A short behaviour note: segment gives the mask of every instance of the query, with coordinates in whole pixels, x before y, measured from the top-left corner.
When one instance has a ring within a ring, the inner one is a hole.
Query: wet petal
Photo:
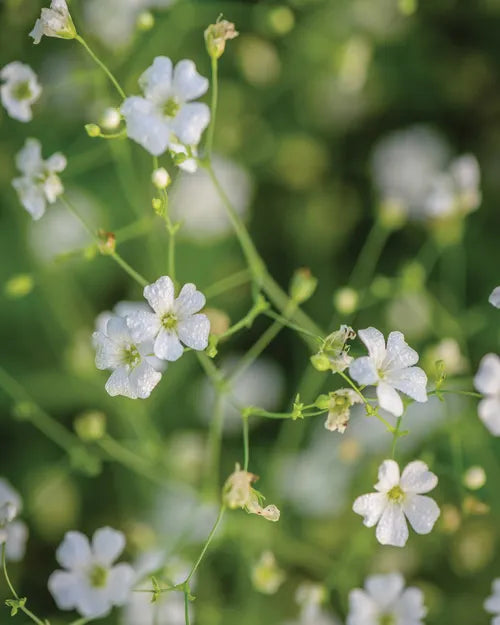
[[[365,329],[359,330],[358,334],[360,339],[361,339],[367,348],[370,356],[373,360],[376,368],[380,368],[385,357],[386,353],[385,340],[383,335],[380,331],[373,327],[370,327]]]
[[[126,322],[130,332],[133,341],[139,343],[153,340],[161,329],[161,323],[159,317],[155,313],[142,310],[139,310],[134,312],[129,313],[126,318]]]
[[[377,387],[377,396],[380,407],[386,410],[396,416],[402,416],[404,409],[403,402],[395,389],[388,383],[380,381]]]
[[[157,337],[154,344],[154,355],[161,359],[171,361],[176,361],[182,356],[184,349],[177,335],[174,331],[168,331],[162,328]]]
[[[204,350],[208,345],[208,338],[210,331],[210,322],[207,316],[203,314],[196,314],[179,321],[178,326],[178,336],[183,343],[189,347],[196,350]]]
[[[172,61],[167,57],[163,56],[159,56],[154,59],[153,64],[139,77],[139,84],[147,99],[157,103],[164,103],[172,93]]]
[[[82,533],[75,531],[70,531],[66,533],[62,542],[57,549],[56,554],[56,558],[60,565],[65,568],[71,570],[79,569],[88,565],[91,559],[91,552],[88,538]]]
[[[383,461],[378,470],[378,481],[374,488],[377,490],[385,493],[395,486],[399,484],[400,478],[400,471],[397,462],[391,459]]]
[[[404,339],[404,335],[400,332],[396,331],[389,334],[387,342],[387,352],[382,367],[385,371],[389,371],[393,369],[402,369],[416,364],[419,358],[418,353],[410,347],[408,345]]]
[[[408,537],[408,529],[403,512],[402,506],[396,503],[389,502],[384,511],[377,526],[376,533],[376,538],[381,544],[402,547],[406,544]]]
[[[153,283],[144,288],[144,296],[150,305],[157,314],[162,315],[172,311],[174,306],[174,284],[169,276],[162,276]]]
[[[439,508],[435,501],[431,498],[426,496],[417,494],[407,498],[404,503],[404,511],[413,529],[419,534],[428,534],[432,529],[440,514]]]
[[[421,402],[426,402],[428,398],[426,389],[427,383],[427,376],[421,368],[417,367],[409,367],[404,369],[393,370],[386,374],[384,379],[394,388],[404,393],[415,400]]]
[[[418,460],[410,463],[406,466],[402,474],[400,484],[402,489],[406,492],[417,493],[419,494],[426,493],[435,488],[438,482],[438,478],[435,474],[428,470],[428,466],[423,462]]]
[[[187,101],[196,99],[203,95],[208,89],[209,85],[209,81],[198,73],[195,65],[193,61],[184,59],[178,62],[174,70],[173,83],[173,89],[176,95],[183,101]]]
[[[376,383],[378,379],[378,374],[374,362],[371,357],[362,357],[357,359],[350,365],[349,372],[352,378],[360,385],[372,385]]]
[[[204,307],[206,302],[205,296],[201,292],[197,290],[195,284],[188,283],[183,286],[175,302],[175,308],[180,319],[181,318],[196,313]]]
[[[108,379],[105,385],[105,389],[111,397],[121,395],[133,399],[137,399],[137,395],[131,387],[129,377],[129,372],[125,366],[119,366],[111,375]]]
[[[133,96],[125,100],[121,108],[121,112],[126,120],[127,128],[127,135],[138,143],[153,155],[158,156],[164,153],[168,147],[171,134],[171,129],[169,124],[165,117],[157,110],[154,104],[150,101],[138,96]]]
[[[203,103],[196,102],[184,104],[177,115],[172,121],[172,130],[182,144],[193,146],[198,145],[201,139],[202,133],[208,125],[210,120],[210,110],[208,106]]]
[[[149,397],[152,391],[160,381],[162,376],[160,372],[156,371],[150,363],[144,360],[140,364],[136,366],[129,376],[129,380],[131,387],[138,398],[145,399]]]
[[[371,493],[360,496],[353,502],[353,511],[358,514],[364,517],[363,522],[365,526],[370,527],[374,526],[379,520],[387,504],[387,499],[384,493]]]
[[[112,564],[119,556],[122,552],[125,546],[125,537],[123,533],[112,528],[108,527],[97,529],[92,538],[92,549],[94,556],[99,563],[108,566]]]

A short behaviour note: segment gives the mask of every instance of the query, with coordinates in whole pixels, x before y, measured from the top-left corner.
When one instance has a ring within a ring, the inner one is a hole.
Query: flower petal
[[[365,583],[365,588],[370,595],[382,609],[388,607],[395,602],[403,590],[405,582],[401,574],[397,573],[391,573],[393,574],[369,576]]]
[[[133,96],[125,100],[121,108],[121,112],[126,120],[128,137],[134,140],[153,155],[158,156],[164,153],[168,147],[171,134],[171,128],[165,117],[156,109],[154,103],[139,96]]]
[[[492,395],[490,394],[500,395],[500,358],[497,354],[489,353],[483,357],[480,363],[478,371],[474,379],[474,385],[479,392],[485,395]]]
[[[378,379],[378,375],[375,364],[371,357],[366,356],[364,357],[358,358],[350,365],[349,372],[352,378],[361,385],[372,385],[376,383]]]
[[[150,305],[157,314],[162,315],[172,311],[174,307],[174,284],[169,276],[162,276],[152,284],[148,285],[144,288],[144,296]]]
[[[24,556],[26,548],[26,544],[28,537],[28,527],[23,521],[15,520],[7,526],[6,530],[7,532],[7,539],[5,544],[6,556],[6,560],[17,562],[21,560]]]
[[[432,498],[422,495],[417,494],[407,498],[403,505],[405,514],[414,530],[419,534],[428,534],[432,529],[440,514],[440,510],[437,504]]]
[[[500,286],[497,286],[492,292],[490,295],[488,300],[490,304],[497,308],[500,308]]]
[[[132,338],[135,342],[140,343],[153,340],[161,329],[161,323],[159,317],[154,313],[142,310],[137,310],[137,311],[129,313],[126,318],[126,322]]]
[[[409,368],[391,370],[386,374],[384,379],[394,388],[404,393],[415,400],[421,402],[426,402],[428,398],[426,389],[427,383],[427,376],[423,370],[419,367],[407,367]]]
[[[383,381],[380,381],[377,387],[377,396],[380,407],[386,410],[396,416],[402,416],[404,409],[403,402],[395,389],[389,384]]]
[[[375,601],[362,589],[355,589],[349,592],[349,613],[346,621],[346,625],[364,625],[376,623],[379,615],[378,607]]]
[[[95,532],[92,538],[92,551],[95,559],[101,564],[105,566],[110,566],[119,556],[122,552],[125,546],[125,537],[123,533],[112,528],[108,527],[104,527],[95,531]]]
[[[201,292],[197,290],[195,284],[189,283],[184,285],[175,301],[175,307],[178,317],[181,318],[199,312],[205,305],[206,301],[205,297]]]
[[[105,385],[105,389],[111,397],[121,395],[133,399],[137,399],[137,395],[132,387],[130,386],[129,373],[125,366],[120,366],[114,370],[108,379]]]
[[[401,488],[406,492],[421,494],[426,493],[435,488],[438,482],[438,478],[435,474],[428,470],[428,466],[423,462],[418,460],[409,463],[403,471],[400,482]]]
[[[159,104],[164,103],[172,93],[172,73],[173,67],[172,62],[168,57],[162,56],[158,56],[154,60],[152,65],[143,72],[139,79],[139,84],[147,99]]]
[[[152,391],[161,380],[162,374],[154,369],[152,365],[144,359],[140,364],[139,363],[129,375],[129,380],[131,387],[138,398],[145,399],[149,397]]]
[[[70,531],[66,533],[62,542],[57,549],[56,554],[56,558],[61,566],[69,570],[79,569],[87,565],[91,559],[91,552],[88,538],[82,533],[75,531]]]
[[[71,572],[56,570],[50,576],[48,580],[48,589],[55,601],[59,609],[64,610],[70,610],[76,607],[80,591],[80,580],[79,576]]]
[[[364,517],[363,522],[365,526],[370,527],[374,526],[379,520],[387,504],[387,499],[384,493],[371,493],[360,496],[353,502],[353,511],[358,514]]]
[[[61,173],[66,167],[67,163],[67,159],[63,154],[58,152],[50,156],[45,162],[46,167],[52,172]]]
[[[375,485],[375,490],[385,493],[392,489],[392,488],[400,483],[400,471],[397,462],[391,459],[383,461],[378,470],[378,481]]]
[[[380,331],[373,327],[368,327],[370,328],[363,329],[358,332],[359,337],[363,342],[367,348],[370,356],[372,358],[377,369],[381,367],[386,354],[386,349],[384,336]]]
[[[173,80],[173,89],[176,95],[183,101],[187,101],[196,99],[203,95],[208,89],[209,85],[209,81],[198,73],[194,62],[190,60],[184,59],[177,63],[174,71]]]
[[[12,181],[12,184],[18,193],[20,201],[35,221],[39,219],[44,215],[46,207],[46,199],[43,191],[43,187],[32,183],[28,178],[17,178]]]
[[[398,331],[394,331],[389,334],[387,341],[387,349],[385,358],[382,367],[386,372],[395,369],[402,369],[416,364],[419,358],[418,353],[410,347],[408,345],[404,339],[404,335]]]
[[[131,588],[135,580],[135,573],[133,569],[129,564],[121,563],[112,568],[109,572],[109,575],[107,589],[109,598],[112,603],[118,606],[122,605],[129,599]]]
[[[32,176],[40,172],[40,171],[43,166],[43,161],[41,153],[41,144],[37,139],[31,138],[27,138],[23,147],[16,155],[16,166],[24,175]]]
[[[394,613],[398,619],[397,622],[412,625],[423,625],[421,619],[425,617],[427,613],[427,610],[424,604],[424,596],[421,590],[415,587],[411,587],[405,589],[394,607]]]
[[[111,602],[108,596],[107,587],[103,588],[96,588],[92,587],[88,584],[86,579],[80,581],[79,593],[77,600],[76,608],[81,615],[87,618],[105,617],[111,610]]]
[[[171,361],[176,361],[182,356],[184,349],[175,331],[168,331],[162,328],[156,338],[154,345],[154,352],[155,356],[161,359]]]
[[[478,405],[478,413],[480,418],[492,435],[496,436],[500,436],[500,398],[495,397],[487,398],[480,401]]]
[[[206,349],[208,345],[208,339],[210,331],[210,322],[207,316],[203,314],[196,314],[179,321],[178,326],[178,335],[181,341],[187,346],[199,351]]]
[[[403,511],[402,506],[396,503],[389,502],[384,511],[376,528],[376,538],[381,544],[402,547],[405,545],[408,539],[408,529]]]
[[[202,133],[208,125],[210,120],[210,110],[207,104],[196,102],[194,103],[188,103],[183,105],[176,117],[172,119],[171,129],[181,143],[191,146],[195,146],[200,142]]]

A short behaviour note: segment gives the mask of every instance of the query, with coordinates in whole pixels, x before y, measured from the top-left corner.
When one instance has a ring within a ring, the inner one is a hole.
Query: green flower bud
[[[82,440],[87,442],[96,441],[102,438],[106,432],[106,418],[105,414],[99,411],[90,411],[83,413],[76,418],[74,422],[74,428],[77,434]]]
[[[329,358],[325,354],[321,353],[317,353],[310,358],[311,363],[315,369],[321,372],[327,371],[331,369],[331,364]]]
[[[154,27],[155,21],[153,14],[149,11],[144,11],[139,14],[137,21],[137,26],[138,30],[142,31],[146,31],[150,30]]]
[[[313,294],[317,286],[318,281],[311,273],[309,269],[305,268],[296,270],[292,278],[290,286],[290,294],[292,299],[297,303],[302,303],[308,300]]]
[[[219,20],[214,24],[210,25],[205,31],[204,34],[207,51],[210,57],[217,59],[221,57],[225,49],[226,41],[236,38],[239,34],[235,29],[235,25],[227,20]]]
[[[96,124],[94,123],[90,123],[85,125],[85,129],[89,137],[96,138],[94,137],[99,137],[101,134],[101,128]]]
[[[325,394],[322,394],[316,398],[314,405],[319,409],[322,410],[328,410],[328,409],[330,405],[330,396]]]
[[[18,274],[9,279],[5,284],[4,291],[6,296],[11,299],[16,299],[24,297],[32,291],[34,286],[34,278],[29,274]]]

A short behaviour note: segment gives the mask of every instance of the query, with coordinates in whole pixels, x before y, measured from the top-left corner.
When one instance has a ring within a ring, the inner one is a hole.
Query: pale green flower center
[[[396,485],[388,491],[387,495],[390,500],[396,503],[400,503],[404,500],[405,496],[404,492],[399,485]]]
[[[382,614],[379,618],[378,625],[396,625],[396,620],[394,615],[393,614],[385,613],[387,614]]]
[[[133,368],[138,365],[141,359],[140,355],[135,345],[132,345],[123,351],[123,363],[131,368]]]
[[[173,313],[169,312],[164,315],[163,316],[161,320],[162,325],[165,329],[170,330],[174,329],[177,325],[178,320],[177,319],[177,318]]]
[[[180,109],[180,105],[178,101],[175,97],[170,97],[165,103],[163,108],[163,112],[165,116],[170,117],[175,117]]]
[[[33,96],[30,85],[28,81],[24,81],[16,84],[12,92],[15,99],[19,101],[30,99]]]
[[[105,587],[107,582],[109,573],[108,569],[98,564],[97,564],[92,567],[89,574],[89,578],[91,586],[95,588],[101,588]]]

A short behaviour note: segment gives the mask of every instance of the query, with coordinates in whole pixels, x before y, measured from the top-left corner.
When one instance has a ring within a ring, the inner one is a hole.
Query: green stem
[[[91,49],[83,38],[79,34],[75,38],[85,49],[91,57],[99,66],[106,74],[120,95],[123,100],[127,97],[117,80],[108,68],[97,56]]]
[[[189,608],[189,593],[190,595],[189,585],[186,584],[186,586],[184,590],[184,605],[185,621],[185,625],[190,625]]]
[[[243,436],[244,458],[244,471],[247,473],[249,464],[249,430],[248,415],[246,414],[242,414]]]
[[[165,486],[166,482],[161,476],[161,472],[156,469],[140,456],[129,450],[113,438],[107,436],[96,442],[99,446],[106,454],[110,458],[136,473],[146,478],[152,482],[159,485]]]
[[[204,545],[198,558],[187,577],[184,583],[188,584],[193,576],[197,570],[214,537],[225,512],[225,507],[226,506],[222,505],[219,511],[217,518]]]
[[[211,117],[209,127],[207,132],[206,153],[209,160],[211,158],[214,136],[218,99],[218,60],[215,56],[211,56],[212,89],[211,96]]]
[[[281,322],[284,326],[296,331],[296,332],[304,334],[312,338],[316,341],[319,341],[320,345],[323,341],[323,338],[319,335],[313,333],[298,325],[291,322],[281,315],[278,314],[271,310],[263,311],[263,314],[273,319]]]
[[[389,235],[391,231],[384,226],[379,219],[376,219],[367,237],[351,273],[349,281],[350,286],[358,289],[367,287],[368,283],[374,272],[383,249]]]
[[[484,397],[481,393],[470,391],[465,391],[449,389],[436,389],[427,393],[429,397],[434,395],[438,396],[442,393],[449,394],[454,394],[471,397],[481,399]]]
[[[244,269],[218,281],[207,287],[203,291],[207,299],[212,299],[228,291],[248,283],[251,279],[251,274],[248,269]]]
[[[393,438],[391,448],[391,458],[395,459],[395,454],[396,450],[397,442],[400,436],[400,429],[402,420],[402,416],[401,416],[397,418],[396,426],[393,433]]]
[[[211,494],[218,492],[219,488],[220,461],[221,449],[221,444],[224,418],[223,403],[223,395],[220,389],[215,389],[216,394],[213,415],[209,430],[208,445],[209,453],[207,474],[207,488]]]
[[[144,287],[148,285],[148,281],[140,274],[136,271],[116,252],[112,252],[109,256],[120,266],[125,270],[125,272],[141,286]]]

